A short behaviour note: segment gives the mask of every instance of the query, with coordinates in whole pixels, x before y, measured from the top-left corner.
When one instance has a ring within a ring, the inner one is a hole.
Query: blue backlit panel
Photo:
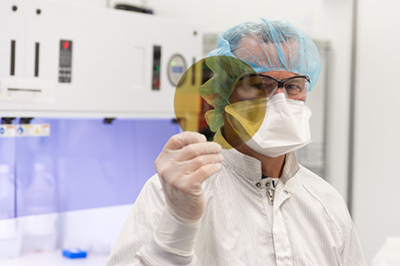
[[[28,137],[0,138],[0,164],[10,164],[15,171],[17,190],[16,204],[17,216],[23,216],[58,211],[60,212],[133,203],[147,179],[155,174],[154,161],[170,136],[179,132],[179,126],[168,119],[154,119],[150,120],[130,119],[116,119],[110,124],[104,123],[102,119],[56,119],[34,118],[30,124],[50,124],[50,136],[44,137]]]

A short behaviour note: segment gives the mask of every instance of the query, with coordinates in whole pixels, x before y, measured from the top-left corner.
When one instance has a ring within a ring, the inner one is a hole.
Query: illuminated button
[[[65,41],[63,44],[63,48],[66,49],[68,49],[70,45],[69,41]]]

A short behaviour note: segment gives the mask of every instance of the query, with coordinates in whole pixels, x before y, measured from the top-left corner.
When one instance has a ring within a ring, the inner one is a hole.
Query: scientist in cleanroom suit
[[[201,265],[205,266],[218,265],[337,266],[341,265],[350,266],[366,265],[355,228],[343,199],[335,189],[321,178],[297,163],[294,151],[310,143],[309,120],[311,112],[305,104],[308,91],[316,84],[321,68],[320,58],[315,45],[307,35],[286,21],[261,19],[231,27],[219,35],[218,46],[205,61],[215,75],[198,89],[201,96],[215,107],[205,115],[211,130],[216,132],[213,142],[207,142],[205,137],[199,133],[185,132],[171,137],[154,163],[158,174],[148,180],[135,203],[110,256],[107,265]]]

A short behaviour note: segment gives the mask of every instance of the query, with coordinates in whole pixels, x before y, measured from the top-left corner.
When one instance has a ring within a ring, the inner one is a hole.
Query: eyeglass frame
[[[273,96],[277,89],[282,88],[287,89],[283,86],[284,84],[284,83],[292,79],[299,78],[305,78],[306,80],[309,84],[311,83],[311,79],[308,76],[304,75],[300,75],[291,77],[281,80],[279,80],[270,76],[261,74],[244,74],[239,80],[239,81],[244,79],[244,78],[256,76],[265,77],[273,80],[277,82],[278,83],[278,87],[271,92],[271,93]]]

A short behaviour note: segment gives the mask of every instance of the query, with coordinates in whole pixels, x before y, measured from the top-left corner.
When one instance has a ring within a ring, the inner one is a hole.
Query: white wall
[[[203,30],[207,32],[214,32],[226,29],[226,28],[242,22],[262,17],[271,18],[287,18],[295,24],[302,28],[307,29],[308,34],[317,35],[321,30],[321,23],[323,19],[321,12],[323,9],[323,2],[319,0],[310,0],[298,1],[290,0],[276,1],[256,0],[242,1],[238,0],[234,1],[230,0],[205,0],[201,1],[173,0],[166,1],[160,0],[146,0],[147,7],[153,9],[156,15],[182,18],[198,22],[203,26]]]
[[[331,64],[328,77],[329,81],[328,101],[327,138],[327,179],[347,200],[347,184],[348,154],[349,108],[350,104],[349,100],[350,82],[351,52],[352,18],[352,1],[344,0],[337,0],[335,1],[324,1],[324,31],[321,35],[325,36],[326,39],[330,40],[332,49],[331,60]]]
[[[391,0],[364,0],[359,2],[359,21],[357,73],[356,86],[357,91],[356,104],[355,172],[354,195],[354,216],[367,259],[369,260],[372,256],[383,243],[386,236],[400,236],[400,195],[399,191],[400,180],[398,172],[400,141],[400,88],[397,82],[399,71],[400,54],[398,50],[400,46],[400,16],[400,2]]]

